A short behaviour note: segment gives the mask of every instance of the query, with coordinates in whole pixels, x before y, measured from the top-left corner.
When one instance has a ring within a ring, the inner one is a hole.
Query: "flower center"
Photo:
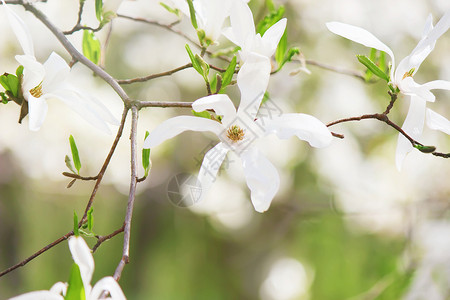
[[[415,68],[413,68],[407,72],[406,71],[402,79],[402,80],[406,78],[407,77],[413,77],[413,74],[415,70]]]
[[[227,137],[233,142],[237,142],[243,140],[245,133],[243,129],[236,125],[232,125],[234,126],[229,127],[227,131]]]
[[[42,81],[40,84],[35,87],[29,90],[30,94],[34,97],[36,98],[40,98],[42,95],[43,94],[42,89]]]

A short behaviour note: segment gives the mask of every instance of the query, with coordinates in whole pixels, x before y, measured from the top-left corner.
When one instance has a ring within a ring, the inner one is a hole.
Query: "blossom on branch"
[[[435,27],[433,27],[431,14],[427,20],[420,41],[410,54],[400,61],[397,67],[395,67],[395,59],[393,51],[372,34],[364,29],[354,26],[337,22],[329,22],[326,25],[331,32],[371,48],[386,52],[391,58],[391,64],[389,77],[390,81],[389,83],[394,89],[396,88],[410,100],[410,107],[402,129],[414,139],[420,138],[422,134],[425,121],[427,118],[427,125],[432,129],[436,129],[448,134],[450,133],[450,122],[446,118],[431,110],[426,108],[426,102],[435,102],[435,97],[431,90],[437,89],[450,90],[450,81],[436,80],[421,84],[416,83],[413,78],[422,63],[434,48],[438,38],[448,30],[450,26],[450,10],[440,20]],[[408,139],[399,133],[396,155],[396,166],[400,171],[404,159],[409,152],[414,148]]]
[[[287,139],[295,135],[299,138],[309,142],[312,147],[325,147],[331,143],[332,135],[326,126],[320,121],[312,116],[304,114],[282,114],[268,118],[259,118],[257,114],[261,104],[269,79],[271,66],[268,58],[251,52],[237,75],[237,83],[241,93],[241,100],[237,112],[229,96],[222,94],[212,95],[198,99],[192,105],[194,111],[199,112],[213,110],[217,115],[222,116],[221,121],[192,116],[178,116],[167,120],[154,129],[145,140],[144,148],[154,148],[166,140],[188,130],[214,133],[220,141],[217,145],[205,154],[197,179],[201,189],[201,199],[205,197],[208,191],[215,180],[219,169],[228,151],[233,151],[239,156],[242,162],[247,184],[251,192],[251,201],[256,211],[263,212],[267,210],[279,188],[280,180],[277,170],[267,158],[253,145],[254,141],[266,135],[273,133],[282,139]]]
[[[236,1],[234,6],[230,14],[231,27],[228,27],[224,29],[223,33],[228,39],[241,48],[239,52],[241,59],[244,63],[250,53],[253,52],[270,58],[276,51],[278,44],[286,29],[287,19],[283,18],[273,25],[265,32],[263,36],[256,32],[252,12],[247,4],[242,1]]]
[[[80,299],[93,300],[103,299],[120,300],[126,300],[126,299],[118,283],[110,276],[102,278],[92,287],[90,284],[94,269],[94,260],[90,249],[82,237],[78,236],[73,236],[68,239],[69,248],[75,263],[79,268],[81,277],[82,284],[84,289],[84,294],[82,294]],[[66,283],[58,282],[48,291],[35,291],[11,298],[10,300],[64,300],[65,297],[70,286]],[[109,293],[110,297],[101,297],[105,293]]]
[[[47,100],[55,98],[63,102],[87,121],[96,127],[107,133],[111,133],[107,123],[117,125],[118,121],[102,103],[97,99],[71,86],[66,80],[70,72],[70,68],[66,62],[57,54],[52,52],[46,62],[42,64],[36,60],[34,53],[34,48],[31,36],[24,22],[2,0],[10,25],[18,40],[24,52],[24,55],[17,55],[16,59],[24,68],[21,80],[21,93],[28,106],[29,122],[29,129],[35,131],[39,130],[43,123],[48,110]]]

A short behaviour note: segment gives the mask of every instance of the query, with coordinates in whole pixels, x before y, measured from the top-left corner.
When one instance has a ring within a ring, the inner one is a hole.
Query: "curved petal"
[[[426,115],[427,125],[430,129],[437,130],[441,131],[449,135],[450,135],[450,121],[443,116],[437,113],[430,109],[427,109]]]
[[[266,125],[265,130],[267,134],[273,133],[282,139],[287,139],[295,135],[300,139],[308,142],[311,146],[320,148],[328,146],[332,140],[332,136],[328,128],[319,120],[311,115],[303,114],[294,114],[282,114],[281,116],[275,117],[267,121],[265,120]]]
[[[395,60],[394,55],[391,49],[377,38],[373,34],[362,28],[351,25],[338,22],[329,22],[325,24],[329,30],[334,33],[348,39],[361,44],[367,47],[374,48],[387,53],[391,58],[392,62],[392,66],[395,66]]]
[[[251,192],[251,201],[256,211],[261,213],[268,210],[272,200],[279,188],[280,184],[280,180],[278,172],[271,162],[258,150],[253,147],[245,151],[240,155],[242,161],[247,184]]]
[[[64,295],[66,294],[68,285],[67,283],[60,282],[56,282],[50,289],[50,292],[65,296]]]
[[[439,83],[433,84],[435,83],[429,83],[428,87],[426,84],[422,85],[416,83],[412,77],[406,77],[406,78],[399,82],[398,86],[402,93],[406,95],[417,96],[425,100],[430,102],[434,102],[435,98],[434,94],[430,92],[430,87],[433,88],[433,85],[439,86]]]
[[[245,42],[250,37],[252,37],[256,34],[252,11],[250,9],[246,2],[239,0],[234,1],[233,8],[230,15],[230,21],[234,39],[235,40],[229,39],[237,45],[243,47]]]
[[[69,89],[59,89],[45,95],[41,96],[47,99],[55,98],[60,100],[70,107],[74,111],[93,126],[99,129],[108,134],[112,134],[109,128],[96,109],[92,105],[92,103],[88,101],[79,95],[76,91]]]
[[[32,292],[17,296],[9,299],[10,300],[64,300],[64,297],[62,296],[49,291],[35,291],[33,292]]]
[[[265,47],[264,46],[263,52],[265,53],[260,53],[270,57],[274,54],[276,50],[280,40],[284,33],[286,28],[287,20],[286,18],[283,18],[273,25],[266,31],[262,37],[262,42]]]
[[[89,296],[89,299],[100,299],[100,297],[104,291],[110,292],[109,293],[111,297],[107,299],[118,300],[126,300],[126,298],[120,286],[114,278],[110,276],[103,278],[96,283],[93,288]]]
[[[201,195],[199,201],[203,200],[207,195],[212,185],[215,181],[219,170],[230,148],[223,143],[219,143],[208,151],[205,155],[200,169],[198,174],[197,181],[197,186],[199,186],[201,190]]]
[[[70,72],[70,68],[67,64],[64,59],[54,52],[53,51],[47,60],[43,65],[45,70],[45,75],[43,79],[43,93],[49,93],[60,88],[62,82],[64,82],[68,76]]]
[[[222,94],[216,94],[201,98],[193,102],[192,107],[194,111],[199,112],[204,111],[210,109],[214,110],[216,114],[223,116],[222,122],[225,126],[233,121],[236,117],[236,109],[233,104],[228,95]]]
[[[68,241],[70,251],[72,255],[74,261],[80,269],[80,271],[86,293],[89,293],[90,288],[90,282],[92,278],[92,275],[94,271],[94,260],[90,249],[82,237],[71,236]]]
[[[48,106],[45,99],[41,97],[40,98],[36,98],[32,96],[28,93],[29,94],[25,94],[25,97],[28,102],[29,118],[29,129],[33,131],[35,131],[39,130],[43,123],[45,119],[48,110]]]
[[[435,27],[430,30],[426,36],[420,41],[415,50],[420,50],[421,48],[425,48],[430,46],[434,44],[440,36],[446,32],[450,27],[450,10],[444,14],[444,15],[438,22],[435,26]]]
[[[410,100],[410,105],[408,113],[402,128],[408,135],[417,140],[421,137],[423,130],[425,119],[426,101],[416,96],[412,96]],[[400,171],[405,157],[413,148],[409,140],[405,138],[402,134],[399,134],[396,152],[396,165],[398,170]]]
[[[32,38],[30,33],[26,25],[20,17],[13,11],[7,6],[4,0],[2,0],[7,16],[10,25],[20,44],[23,50],[25,55],[34,56],[34,48]]]
[[[423,87],[429,90],[438,89],[446,90],[450,90],[450,81],[440,80],[434,80],[436,81],[431,81],[426,83],[422,85]]]
[[[240,69],[237,78],[237,83],[241,93],[241,99],[237,115],[240,117],[248,116],[253,121],[259,108],[268,84],[271,68],[270,60],[266,57],[255,53],[250,53],[246,61]]]
[[[145,140],[143,148],[152,148],[157,146],[163,142],[185,131],[190,131],[188,130],[204,132],[208,131],[212,132],[218,136],[220,135],[224,128],[219,122],[204,118],[199,117],[187,116],[178,116],[173,118],[172,118],[165,121],[156,127],[149,135]]]
[[[26,55],[16,55],[15,57],[18,62],[24,67],[23,76],[23,82],[22,89],[27,91],[39,85],[43,81],[45,74],[45,69],[43,65],[37,61],[34,56]]]

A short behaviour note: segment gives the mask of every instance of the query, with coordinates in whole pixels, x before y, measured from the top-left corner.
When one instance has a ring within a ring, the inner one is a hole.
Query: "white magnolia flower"
[[[390,84],[397,88],[410,99],[410,106],[409,111],[402,128],[407,134],[416,139],[421,137],[425,121],[427,118],[427,125],[432,129],[436,129],[449,134],[450,130],[450,123],[446,118],[431,110],[426,108],[426,101],[435,102],[435,97],[431,90],[438,89],[450,90],[450,82],[442,80],[431,81],[424,84],[419,84],[415,82],[413,78],[422,63],[434,48],[438,38],[447,31],[450,26],[450,10],[440,20],[435,27],[433,27],[431,14],[427,19],[425,27],[422,34],[422,38],[412,52],[407,56],[395,68],[395,58],[392,50],[369,32],[361,28],[354,26],[337,22],[331,22],[326,24],[330,31],[341,36],[368,47],[374,48],[385,52],[391,57]],[[396,155],[396,166],[400,170],[405,157],[413,148],[410,142],[401,134],[399,134]]]
[[[91,124],[105,132],[110,133],[109,126],[105,123],[118,124],[118,122],[105,106],[95,98],[90,96],[83,92],[76,89],[68,84],[66,80],[70,72],[70,68],[64,60],[57,54],[53,52],[44,64],[37,61],[34,55],[34,49],[31,36],[25,24],[2,0],[10,25],[18,40],[24,52],[24,55],[17,55],[16,59],[24,68],[21,88],[24,99],[28,102],[29,116],[29,129],[35,131],[39,130],[43,123],[48,110],[47,100],[54,98],[61,100]]]
[[[247,4],[242,1],[235,1],[235,4],[230,14],[231,27],[225,28],[223,33],[228,39],[241,48],[239,52],[242,61],[245,61],[250,53],[254,52],[267,57],[271,57],[275,52],[279,42],[285,30],[287,21],[285,17],[282,19],[268,29],[263,36],[256,32],[252,12]]]
[[[221,34],[224,21],[230,15],[230,11],[235,10],[235,5],[241,2],[247,2],[250,0],[229,0],[225,1],[219,0],[193,0],[194,9],[196,13],[196,17],[198,28],[199,30],[203,30],[207,39],[213,43],[217,42]],[[190,13],[188,5],[185,0],[172,0],[174,6],[182,12],[185,16],[190,17]]]
[[[241,158],[247,184],[251,192],[251,200],[256,211],[263,212],[268,209],[273,198],[279,188],[280,182],[278,172],[272,164],[253,144],[256,139],[272,133],[283,139],[287,139],[295,135],[299,138],[308,141],[313,147],[323,147],[330,144],[332,137],[330,132],[324,124],[314,117],[304,114],[283,114],[269,118],[261,118],[255,119],[268,83],[271,65],[267,57],[252,53],[249,56],[237,75],[237,83],[241,93],[241,102],[237,111],[228,96],[223,94],[212,95],[196,100],[191,107],[196,111],[214,110],[217,115],[223,116],[221,122],[205,118],[190,116],[179,116],[166,120],[151,132],[145,141],[144,148],[152,148],[173,137],[187,130],[212,132],[219,138],[220,142],[205,154],[198,176],[198,182],[201,188],[201,198],[205,197],[210,187],[215,180],[219,169],[228,151],[233,151]]]
[[[68,241],[70,250],[74,261],[79,267],[85,293],[85,299],[88,300],[109,299],[114,300],[126,300],[126,299],[118,283],[111,276],[105,277],[100,280],[92,287],[90,283],[94,269],[94,260],[92,255],[90,249],[82,237],[71,236]],[[58,282],[48,291],[35,291],[11,298],[10,300],[64,300],[68,287],[67,283]],[[101,298],[103,292],[108,292],[111,297]]]

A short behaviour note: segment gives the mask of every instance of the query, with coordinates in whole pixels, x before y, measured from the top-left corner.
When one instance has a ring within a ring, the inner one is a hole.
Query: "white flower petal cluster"
[[[214,110],[217,115],[223,116],[221,122],[210,119],[192,116],[180,116],[169,119],[162,123],[151,132],[145,141],[144,148],[152,148],[173,137],[185,131],[208,131],[214,133],[220,141],[217,145],[206,153],[198,177],[198,182],[201,188],[201,200],[205,197],[210,187],[215,180],[219,169],[228,151],[233,151],[239,156],[242,162],[247,184],[251,192],[251,201],[256,211],[263,212],[267,210],[279,188],[280,180],[277,170],[272,164],[254,145],[254,141],[266,135],[274,133],[281,139],[287,139],[295,135],[299,138],[309,142],[312,147],[325,147],[331,143],[332,135],[326,126],[316,118],[305,114],[286,114],[262,120],[257,118],[257,111],[260,106],[269,81],[271,65],[267,57],[254,53],[249,53],[246,61],[241,68],[237,77],[237,83],[241,93],[240,107],[236,110],[229,97],[223,94],[213,95],[201,98],[195,101],[192,106],[195,111]]]
[[[434,48],[438,38],[448,30],[450,26],[450,10],[440,20],[435,27],[433,27],[431,14],[427,20],[420,41],[410,54],[400,61],[397,67],[395,67],[395,59],[393,51],[371,33],[359,27],[337,22],[330,22],[326,24],[329,30],[334,33],[343,37],[371,48],[386,52],[391,58],[390,82],[393,86],[398,88],[402,94],[408,96],[410,103],[408,114],[402,127],[403,130],[414,139],[419,139],[422,134],[424,125],[426,121],[429,128],[439,130],[448,134],[450,133],[450,121],[432,110],[426,108],[426,102],[435,102],[435,97],[431,90],[437,89],[450,90],[450,82],[442,80],[431,81],[423,84],[416,83],[413,78],[422,63]],[[400,171],[405,157],[413,148],[410,142],[401,134],[399,134],[396,155],[396,165]]]
[[[39,130],[45,119],[48,109],[47,100],[55,98],[63,102],[94,126],[107,133],[111,133],[107,123],[117,125],[118,121],[102,103],[97,99],[71,86],[66,80],[70,72],[70,68],[64,60],[57,54],[53,52],[44,64],[37,61],[34,54],[34,48],[31,36],[24,22],[2,0],[10,25],[18,40],[24,52],[24,55],[17,55],[16,59],[24,68],[21,88],[24,99],[28,102],[29,116],[29,129],[35,131]]]
[[[71,236],[68,241],[69,247],[74,261],[79,267],[85,293],[84,299],[89,300],[107,299],[116,300],[126,300],[126,299],[118,283],[110,276],[102,278],[92,287],[90,283],[94,270],[94,260],[90,249],[82,237],[78,236]],[[10,300],[64,300],[67,291],[68,285],[67,283],[58,282],[48,291],[35,291],[11,298]],[[104,292],[109,293],[109,297],[103,298],[101,297]]]

